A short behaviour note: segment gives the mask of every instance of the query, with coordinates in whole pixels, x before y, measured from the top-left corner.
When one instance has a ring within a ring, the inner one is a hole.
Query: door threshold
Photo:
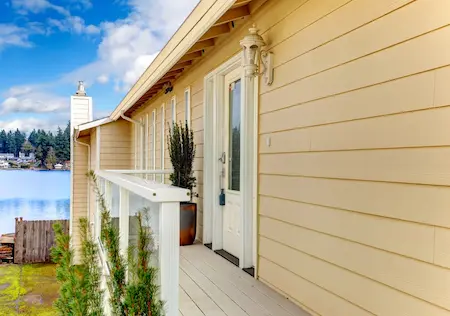
[[[238,258],[233,255],[222,249],[220,250],[215,250],[214,252],[222,257],[236,266],[239,267],[239,258]]]
[[[249,267],[251,268],[243,268],[243,271],[252,276],[253,278],[255,275],[255,271],[254,267]]]
[[[238,267],[239,267],[239,258],[238,258],[226,251],[222,249],[220,250],[215,250],[214,252],[222,257],[234,265]],[[251,268],[243,268],[242,270],[248,274],[253,277],[255,276],[255,271],[254,267],[249,267]],[[208,243],[210,244],[204,244],[204,246],[211,250],[212,250],[212,243]]]

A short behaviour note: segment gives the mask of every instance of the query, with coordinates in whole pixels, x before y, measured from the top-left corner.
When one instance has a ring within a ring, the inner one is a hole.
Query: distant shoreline
[[[38,171],[40,172],[45,171],[49,171],[53,172],[54,171],[58,172],[67,171],[72,171],[69,169],[66,170],[62,169],[61,170],[55,169],[32,169],[14,168],[0,168],[0,171]]]

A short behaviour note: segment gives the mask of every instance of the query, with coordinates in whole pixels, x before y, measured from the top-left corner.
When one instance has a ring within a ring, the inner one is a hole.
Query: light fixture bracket
[[[245,72],[245,76],[251,78],[258,76],[264,76],[264,80],[267,85],[271,85],[273,81],[274,74],[273,67],[273,53],[266,50],[262,50],[262,47],[266,46],[264,39],[258,34],[258,30],[254,24],[249,30],[249,34],[244,37],[240,42],[240,44],[243,50],[243,67]],[[262,70],[260,72],[260,67],[259,63],[261,64]]]

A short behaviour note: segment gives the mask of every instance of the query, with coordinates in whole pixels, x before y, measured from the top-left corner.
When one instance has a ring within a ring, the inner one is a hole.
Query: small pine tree
[[[108,260],[110,263],[110,273],[111,277],[108,282],[111,292],[110,302],[112,307],[113,313],[116,315],[125,315],[123,303],[125,294],[126,280],[126,262],[120,252],[119,233],[118,229],[112,223],[110,212],[103,194],[99,188],[98,181],[93,171],[89,171],[88,176],[92,179],[94,191],[97,197],[101,214],[101,239],[106,249]]]
[[[93,170],[88,173],[94,184],[94,188],[101,211],[101,238],[107,250],[111,278],[108,283],[111,289],[111,297],[110,301],[114,315],[129,316],[164,316],[163,302],[158,299],[159,286],[156,283],[156,279],[158,270],[150,265],[150,261],[152,254],[151,248],[153,243],[151,231],[142,218],[148,214],[148,209],[144,209],[137,213],[138,225],[138,235],[137,258],[132,247],[128,248],[128,258],[127,262],[120,253],[119,238],[119,232],[116,227],[112,224],[110,212],[103,194],[99,188],[98,181]],[[129,282],[126,283],[127,266],[129,269]]]
[[[80,286],[83,291],[84,304],[87,310],[87,315],[92,316],[99,316],[103,315],[103,311],[102,307],[103,301],[103,291],[100,291],[101,270],[100,269],[97,244],[96,244],[89,231],[88,222],[86,218],[80,218],[80,228],[82,244],[81,254],[82,260],[79,270],[80,280]]]
[[[82,315],[80,308],[79,310],[80,304],[79,285],[75,267],[73,264],[73,251],[70,246],[70,236],[64,232],[61,224],[56,222],[53,226],[55,233],[55,239],[56,245],[51,250],[52,261],[57,264],[56,273],[56,279],[61,284],[58,298],[54,303],[55,308],[59,311],[59,314],[64,316],[73,315]]]
[[[158,316],[163,315],[163,302],[157,299],[159,287],[155,284],[158,270],[150,265],[149,261],[152,255],[152,240],[151,231],[147,225],[149,208],[145,208],[136,215],[138,222],[138,235],[137,256],[129,256],[129,267],[133,267],[129,271],[131,280],[128,285],[124,302],[124,307],[127,315],[152,316]]]
[[[53,303],[61,316],[103,316],[103,292],[100,288],[100,271],[98,257],[98,250],[96,244],[90,235],[86,218],[80,218],[80,225],[82,248],[82,256],[81,265],[77,266],[73,264],[73,250],[70,246],[70,236],[64,232],[60,223],[56,223],[52,226],[55,232],[56,245],[51,249],[51,255],[53,260],[57,265],[56,273],[57,281],[61,284],[59,298]]]

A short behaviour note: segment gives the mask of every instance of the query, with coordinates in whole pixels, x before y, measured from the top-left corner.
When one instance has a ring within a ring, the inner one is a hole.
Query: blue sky
[[[129,89],[151,62],[166,42],[196,5],[199,0],[8,0],[0,2],[0,128],[11,129],[19,128],[28,131],[34,128],[55,129],[57,125],[65,125],[69,117],[69,105],[70,97],[76,90],[77,80],[85,80],[88,95],[93,97],[94,107],[94,118],[103,117],[113,110]]]

